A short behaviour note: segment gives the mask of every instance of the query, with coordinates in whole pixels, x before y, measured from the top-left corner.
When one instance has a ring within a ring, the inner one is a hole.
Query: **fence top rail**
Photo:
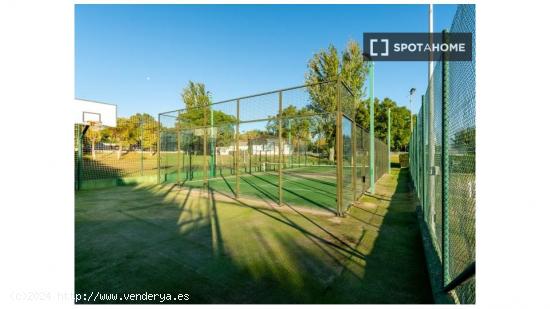
[[[339,79],[332,79],[330,80],[324,81],[316,83],[308,84],[279,89],[271,91],[259,93],[256,94],[229,99],[212,103],[206,106],[212,106],[239,100],[249,99],[250,98],[273,94],[275,93],[289,91],[297,89],[315,86],[331,83],[337,83]],[[187,110],[187,108],[180,108],[182,109],[177,109],[160,113],[158,114],[163,116],[172,113],[179,112]],[[352,94],[353,93],[346,84],[342,81],[339,82]]]
[[[219,127],[228,125],[243,124],[259,122],[263,122],[275,120],[275,121],[279,119],[279,116],[274,116],[270,118],[261,118],[250,120],[245,120],[237,122],[225,122],[221,124],[211,125],[199,125],[181,128],[182,130],[205,129],[203,128]],[[287,116],[280,117],[281,120],[286,120],[299,119],[317,117],[329,116],[335,114],[335,112],[326,112],[322,113],[313,113],[305,115]],[[176,116],[168,115],[163,115],[167,117],[177,118]]]

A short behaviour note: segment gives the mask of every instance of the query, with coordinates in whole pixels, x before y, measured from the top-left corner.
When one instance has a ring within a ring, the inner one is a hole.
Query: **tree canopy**
[[[388,109],[391,109],[391,150],[396,151],[402,151],[407,149],[411,133],[410,128],[410,113],[409,109],[403,106],[398,106],[396,102],[388,98],[384,98],[381,102],[378,98],[374,98],[374,114],[375,122],[374,133],[375,137],[385,142],[387,141],[388,119]],[[360,101],[355,117],[356,123],[365,129],[370,130],[369,115],[369,107],[370,99]]]
[[[310,130],[314,121],[312,117],[306,117],[313,114],[311,110],[305,107],[298,109],[295,105],[290,105],[283,109],[281,115],[283,119],[282,124],[282,137],[287,139],[290,133],[290,136],[299,138],[303,140],[306,140],[310,138]],[[278,130],[279,121],[278,117],[274,117],[268,121],[266,128],[269,133],[273,135],[277,134]]]
[[[334,85],[316,84],[335,80],[338,78],[348,86],[354,96],[353,99],[357,100],[364,95],[364,85],[367,74],[367,66],[363,59],[360,46],[356,41],[350,40],[345,49],[340,56],[337,50],[331,43],[327,50],[322,50],[314,54],[308,63],[308,68],[305,79],[307,85],[315,85],[307,88],[312,100],[312,108],[316,110],[321,110],[327,112],[332,112],[336,111],[336,98],[337,90]]]
[[[347,105],[351,105],[351,101],[356,105],[354,114],[356,123],[369,131],[369,99],[364,99],[365,93],[365,83],[368,71],[368,67],[362,56],[360,45],[354,41],[349,41],[341,56],[333,45],[329,45],[328,49],[316,53],[309,61],[306,76],[306,83],[315,85],[307,88],[311,99],[311,109],[318,111],[331,112],[337,111],[336,100],[337,90],[334,85],[326,84],[317,85],[317,83],[339,79],[350,88],[352,95]],[[392,126],[391,131],[392,137],[390,146],[392,150],[406,150],[410,137],[410,112],[406,107],[397,106],[396,102],[388,98],[384,98],[381,103],[378,98],[374,98],[374,110],[375,124],[374,131],[375,137],[385,142],[387,138],[387,109],[392,108]],[[321,124],[323,133],[329,137],[329,147],[333,147],[335,132],[334,122],[329,121]]]
[[[159,125],[153,116],[145,113],[139,113],[126,117],[117,117],[117,127],[107,127],[98,131],[92,130],[88,130],[85,137],[88,143],[91,144],[92,153],[92,157],[95,158],[95,145],[99,143],[117,145],[120,158],[120,152],[124,149],[129,150],[133,147],[137,147],[140,149],[148,149],[151,153],[156,152],[158,140],[158,133]]]
[[[187,109],[191,109],[197,107],[203,107],[211,104],[211,94],[207,91],[205,86],[203,83],[199,83],[191,81],[189,81],[188,86],[184,88],[181,94],[182,101],[183,101]]]
[[[330,83],[322,83],[339,79],[349,87],[353,95],[349,102],[352,104],[364,95],[364,85],[367,73],[367,66],[363,59],[360,46],[356,41],[350,40],[345,49],[340,56],[335,46],[331,44],[327,50],[322,50],[314,54],[308,63],[308,70],[305,76],[305,80],[308,85],[308,90],[311,100],[310,109],[320,112],[334,112],[337,108],[337,102],[336,97],[341,86]],[[329,118],[320,119],[316,127],[321,130],[329,148],[333,149],[335,141],[335,126],[333,121]],[[330,160],[334,159],[331,154]],[[331,153],[335,153],[332,149]]]
[[[226,146],[230,144],[233,139],[235,126],[234,125],[237,121],[235,116],[227,114],[222,111],[214,110],[212,105],[210,92],[206,90],[205,84],[189,81],[188,86],[183,89],[181,97],[185,107],[184,111],[178,114],[176,125],[178,129],[203,128],[207,129],[211,126],[216,127],[216,138],[218,146]],[[193,142],[197,142],[200,137],[196,135]],[[212,118],[213,124],[210,123]]]

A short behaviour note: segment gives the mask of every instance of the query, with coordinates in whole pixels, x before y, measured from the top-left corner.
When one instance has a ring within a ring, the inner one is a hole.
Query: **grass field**
[[[390,162],[392,165],[396,164],[394,165],[399,165],[400,161],[399,158],[399,154],[395,153],[391,153],[390,158]]]
[[[83,154],[83,159],[82,174],[83,180],[117,178],[148,175],[156,175],[158,166],[158,154],[150,152],[130,151],[129,152],[123,151],[119,159],[117,150],[101,151],[97,150],[94,159],[92,154],[88,151]],[[176,172],[178,165],[182,174],[187,172],[187,170],[193,170],[194,177],[198,178],[202,177],[203,165],[205,159],[209,162],[211,156],[195,155],[189,156],[182,152],[179,155],[175,152],[162,152],[160,162],[161,174],[168,174]],[[270,164],[277,161],[277,156],[264,154],[263,156],[255,155],[241,159],[240,165],[243,172],[247,172],[250,169],[257,171],[263,162]],[[310,156],[305,157],[294,155],[292,156],[282,156],[286,166],[291,163],[297,166],[312,165],[322,165],[331,164],[328,160]],[[216,159],[216,173],[221,174],[230,175],[233,169],[234,159],[232,155],[218,155]],[[78,154],[75,151],[75,160]]]
[[[283,202],[292,205],[308,207],[312,209],[324,210],[332,213],[336,212],[336,166],[332,165],[315,166],[313,160],[308,161],[309,166],[305,166],[303,161],[294,160],[292,167],[287,164],[283,172]],[[83,165],[83,180],[100,179],[146,175],[157,175],[157,156],[146,153],[142,155],[136,151],[125,154],[118,160],[116,152],[97,152],[95,160],[89,155],[84,156]],[[277,164],[261,162],[254,156],[251,164],[241,164],[240,173],[240,196],[258,199],[265,202],[279,204],[278,180]],[[236,190],[236,182],[235,171],[231,163],[233,158],[229,156],[219,156],[216,176],[209,180],[209,187],[218,193],[230,196],[235,196]],[[193,189],[202,188],[203,184],[203,164],[204,156],[183,156],[178,156],[181,161],[179,178],[185,187]],[[161,175],[168,175],[172,183],[178,179],[176,169],[178,157],[176,153],[163,153],[161,163],[162,168]],[[143,173],[140,169],[142,165],[141,158],[143,158]]]
[[[406,170],[393,169],[391,175],[384,176],[378,183],[376,196],[363,198],[361,203],[352,207],[345,218],[305,210],[298,207],[274,207],[267,203],[263,205],[252,205],[244,199],[238,201],[223,195],[215,190],[179,187],[171,184],[150,186],[128,186],[97,190],[76,192],[76,239],[75,281],[76,293],[189,293],[189,303],[432,303],[431,293],[413,201],[409,186],[410,179]]]

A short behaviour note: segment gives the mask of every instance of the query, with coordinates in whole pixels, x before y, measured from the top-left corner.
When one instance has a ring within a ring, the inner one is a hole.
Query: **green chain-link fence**
[[[173,182],[194,189],[206,185],[220,193],[236,197],[247,197],[281,204],[309,206],[341,214],[370,187],[369,166],[369,132],[354,123],[356,99],[342,82],[333,81],[312,85],[308,85],[220,102],[209,105],[161,113],[156,120],[148,114],[136,114],[126,118],[118,118],[116,127],[100,127],[75,125],[74,153],[75,157],[75,186],[77,190],[99,188],[127,184]],[[387,145],[375,139],[375,181],[387,173]]]
[[[414,184],[422,207],[422,213],[441,263],[442,284],[459,303],[475,303],[475,275],[475,270],[475,237],[475,63],[475,5],[459,5],[449,35],[453,33],[468,32],[472,33],[473,43],[473,61],[445,61],[439,58],[434,69],[431,82],[422,99],[422,104],[417,119],[410,144],[410,168]]]
[[[75,182],[76,189],[89,189],[113,186],[118,184],[131,183],[156,182],[158,154],[157,147],[159,125],[152,115],[145,114],[136,114],[126,118],[117,118],[117,127],[107,127],[103,128],[91,126],[86,129],[84,125],[78,124],[74,126]]]
[[[369,168],[369,132],[354,123],[356,100],[344,83],[334,81],[298,87],[216,103],[208,106],[163,113],[156,119],[146,113],[117,118],[117,127],[74,126],[75,188],[79,190],[100,188],[128,184],[169,182],[180,183],[193,188],[205,184],[221,192],[269,200],[294,205],[309,205],[341,214],[370,187]],[[387,172],[387,146],[376,139],[375,162],[376,181]],[[281,166],[281,180],[277,177]]]
[[[188,108],[159,114],[160,132],[160,151],[158,175],[159,183],[169,182],[177,183],[191,190],[207,187],[219,194],[234,198],[254,199],[278,205],[304,206],[341,214],[369,188],[368,177],[368,133],[354,122],[357,99],[341,81],[331,81],[312,85],[307,85],[224,101],[204,106]],[[376,140],[375,157],[375,179],[377,180],[388,172],[388,155],[386,143]]]

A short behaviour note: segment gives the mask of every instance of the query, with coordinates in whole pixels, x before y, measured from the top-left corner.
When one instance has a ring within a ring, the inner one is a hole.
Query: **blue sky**
[[[427,5],[75,5],[75,97],[118,104],[118,116],[128,116],[138,112],[157,113],[184,107],[180,98],[180,93],[189,80],[205,83],[215,101],[303,84],[308,61],[314,53],[333,43],[340,52],[351,38],[362,44],[362,32],[426,32],[428,27]],[[413,86],[419,90],[413,104],[413,112],[419,108],[420,94],[424,92],[427,84],[427,64],[423,62],[376,62],[375,67],[375,97],[389,97],[401,105],[408,105],[407,91]],[[450,28],[457,5],[434,5],[434,31]]]

